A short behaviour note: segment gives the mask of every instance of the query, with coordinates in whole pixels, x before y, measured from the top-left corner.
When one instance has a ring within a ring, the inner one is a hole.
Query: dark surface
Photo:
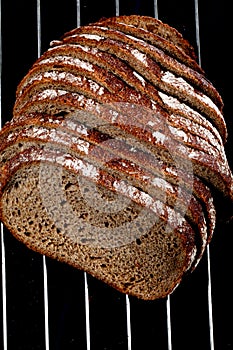
[[[6,254],[7,320],[8,350],[45,350],[44,328],[43,260],[40,255],[30,251],[12,237],[10,233],[4,230],[4,239]],[[4,123],[11,118],[16,87],[37,57],[37,26],[36,1],[26,0],[20,1],[2,0],[2,119]],[[63,264],[46,259],[48,274],[50,350],[86,349],[85,326],[84,277],[83,273]],[[196,271],[185,279],[171,297],[171,309],[173,350],[209,350],[209,334],[207,292],[207,259],[205,255]],[[208,78],[212,81],[221,94],[225,105],[224,113],[229,132],[229,139],[226,147],[228,159],[233,169],[232,145],[233,139],[233,128],[230,104],[231,100],[230,91],[226,89],[230,82],[230,72],[226,63],[229,50],[223,41],[227,39],[226,17],[227,7],[226,1],[202,0],[199,5],[200,23],[201,61]],[[232,293],[232,235],[233,225],[220,223],[216,228],[215,234],[210,246],[212,283],[215,350],[233,350],[232,321],[233,308]],[[91,343],[91,350],[127,350],[126,310],[125,296],[89,276]],[[166,300],[159,300],[152,302],[146,302],[131,298],[132,350],[152,349],[167,350]],[[51,40],[57,39],[65,32],[75,27],[77,22],[76,0],[69,1],[41,0],[41,44],[42,52],[47,49]],[[194,0],[158,0],[158,13],[160,19],[177,28],[196,47]],[[101,17],[115,16],[115,1],[81,0],[81,25],[97,20]],[[120,14],[133,14],[154,15],[154,1],[126,1],[120,0]],[[2,326],[0,332],[0,349],[2,345]]]

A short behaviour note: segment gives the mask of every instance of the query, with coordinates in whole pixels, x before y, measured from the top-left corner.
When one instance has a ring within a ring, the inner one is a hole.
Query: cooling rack
[[[84,273],[30,251],[14,239],[10,233],[1,225],[1,288],[2,292],[1,305],[0,345],[3,350],[72,350],[140,350],[144,349],[173,350],[233,350],[233,327],[232,316],[233,308],[231,284],[232,270],[232,224],[219,223],[213,239],[196,271],[186,278],[170,297],[166,299],[147,302],[123,295]],[[50,41],[58,38],[65,32],[77,26],[86,24],[99,18],[127,14],[137,14],[154,16],[178,29],[194,46],[200,63],[210,79],[222,95],[225,105],[225,115],[229,133],[229,140],[226,147],[228,158],[233,169],[232,154],[233,124],[230,118],[230,95],[226,87],[229,76],[224,57],[229,54],[223,42],[226,34],[225,21],[226,1],[170,0],[113,0],[109,1],[79,0],[55,1],[57,0],[27,0],[21,1],[1,0],[1,38],[0,42],[1,72],[1,125],[11,118],[15,95],[16,86],[36,59],[43,52],[48,49]]]

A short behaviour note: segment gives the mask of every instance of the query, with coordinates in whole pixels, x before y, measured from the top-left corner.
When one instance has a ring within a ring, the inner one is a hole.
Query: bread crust
[[[2,140],[7,140],[7,142],[2,142],[1,150],[2,154],[6,148],[17,142],[34,140],[46,142],[47,140],[44,135],[39,133],[40,138],[34,132],[24,133],[24,128],[30,129],[30,126],[43,126],[51,128],[56,128],[60,130],[67,130],[70,132],[75,133],[76,137],[89,142],[93,145],[98,145],[98,147],[109,150],[110,143],[108,141],[112,140],[112,136],[108,135],[81,123],[77,119],[72,119],[72,115],[69,117],[60,117],[48,115],[38,115],[34,114],[21,119],[17,124],[15,121],[11,127],[11,123],[5,126],[3,131]],[[170,182],[172,179],[168,176],[169,172],[164,169],[163,170],[152,175],[150,163],[153,163],[153,159],[146,159],[145,154],[138,150],[137,153],[130,151],[130,148],[125,141],[113,139],[114,148],[110,151],[118,157],[125,157],[125,161],[130,165],[133,164],[138,165],[144,171],[151,175],[148,177],[155,176],[162,176],[162,178],[167,178]],[[208,240],[212,237],[214,225],[215,225],[215,212],[212,197],[207,187],[195,177],[193,179],[193,183],[189,189],[187,185],[189,182],[185,173],[179,172],[178,177],[183,180],[186,185],[186,187],[181,187],[191,192],[194,185],[194,193],[204,208],[208,223]],[[180,180],[177,178],[177,185],[173,178],[172,186],[184,186],[184,184],[180,184]],[[142,176],[141,180],[147,182],[147,176],[143,175]],[[137,176],[137,172],[132,169],[133,175]],[[178,198],[182,198],[181,193],[180,192]],[[118,165],[113,165],[116,170]],[[185,196],[184,194],[183,200],[185,200]],[[54,139],[50,139],[51,142]],[[8,157],[6,154],[4,157]],[[129,168],[128,171],[130,173]]]
[[[123,141],[114,139],[108,135],[89,128],[79,122],[75,123],[69,120],[59,123],[57,119],[52,119],[50,116],[39,118],[31,118],[26,121],[19,123],[20,127],[8,130],[8,135],[3,137],[9,141],[3,145],[0,149],[3,155],[2,160],[3,163],[17,152],[17,142],[20,146],[18,152],[31,147],[31,142],[43,144],[52,144],[60,146],[72,154],[76,154],[82,159],[86,159],[96,166],[105,169],[111,174],[120,178],[130,184],[142,189],[153,198],[157,198],[170,206],[186,217],[196,232],[198,244],[199,259],[201,257],[205,249],[207,241],[212,234],[212,225],[207,224],[202,206],[194,196],[183,189],[179,186],[171,184],[164,179],[159,177],[155,177],[152,173],[144,168],[144,153],[139,157],[140,151],[137,151],[137,157],[135,157],[135,150],[131,151],[129,145]],[[10,149],[15,145],[15,152]]]
[[[106,41],[103,39],[111,39],[115,41],[117,46],[118,42],[125,44],[123,46],[132,50],[137,49],[140,53],[145,54],[160,66],[164,71],[168,70],[178,76],[182,77],[208,96],[216,103],[220,110],[222,110],[223,104],[222,100],[219,94],[210,82],[205,79],[204,75],[188,67],[187,62],[181,63],[175,57],[171,57],[158,48],[156,44],[152,45],[140,39],[124,34],[117,28],[114,30],[96,25],[90,26],[82,26],[74,30],[69,34],[62,38],[62,43],[75,43],[77,41],[83,42],[81,38],[86,37],[91,39],[91,35],[101,37],[96,41]]]
[[[192,163],[194,174],[199,176],[209,183],[218,191],[222,193],[227,197],[233,198],[232,174],[227,163],[219,161],[217,163],[215,158],[208,154],[188,147],[169,138],[165,138],[165,144],[162,142],[157,142],[156,133],[153,137],[153,130],[151,133],[143,130],[143,127],[135,128],[134,134],[132,134],[132,126],[136,125],[132,118],[130,122],[129,115],[122,114],[122,110],[125,106],[126,102],[118,108],[114,117],[111,111],[116,109],[119,104],[111,104],[103,105],[98,102],[83,95],[72,92],[68,92],[65,90],[53,90],[46,90],[33,96],[32,100],[27,103],[22,110],[22,113],[30,113],[40,111],[44,113],[56,114],[59,109],[71,112],[76,110],[83,109],[93,114],[98,113],[98,117],[102,118],[103,122],[111,125],[112,123],[124,131],[136,137],[147,145],[154,145],[158,146],[154,148],[150,146],[150,150],[156,152],[162,150],[166,151],[168,156],[177,156],[179,160],[181,168],[185,168],[187,164],[185,160]],[[50,105],[56,107],[54,112],[49,109]],[[168,150],[173,150],[170,154]],[[101,105],[103,110],[100,112]]]

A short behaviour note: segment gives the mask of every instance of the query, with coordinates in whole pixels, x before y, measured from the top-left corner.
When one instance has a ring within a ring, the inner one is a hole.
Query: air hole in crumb
[[[80,216],[80,218],[85,219],[89,216],[88,215],[87,213],[82,213]]]
[[[67,190],[72,186],[72,182],[71,184],[70,182],[65,185],[65,190]]]
[[[62,68],[62,65],[60,64],[57,64],[53,65],[53,68]]]
[[[60,117],[64,117],[69,113],[66,111],[60,111],[59,113],[55,114],[55,116]]]
[[[89,191],[89,189],[85,187],[83,190],[84,193],[88,193]]]
[[[24,234],[28,237],[29,237],[31,233],[27,231],[25,231]]]
[[[136,239],[136,243],[139,245],[141,245],[141,243],[142,243],[140,239]]]

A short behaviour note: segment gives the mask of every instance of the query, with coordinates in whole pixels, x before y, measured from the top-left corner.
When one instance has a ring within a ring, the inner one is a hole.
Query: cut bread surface
[[[82,159],[86,159],[98,168],[103,169],[112,175],[117,176],[147,193],[153,198],[158,199],[172,207],[179,213],[183,214],[193,227],[197,237],[198,242],[198,251],[201,258],[206,246],[207,237],[212,235],[213,220],[207,223],[208,219],[203,211],[203,205],[205,208],[205,202],[199,202],[194,196],[179,185],[173,185],[164,179],[152,173],[144,168],[143,156],[139,160],[135,156],[135,149],[133,154],[123,141],[113,139],[109,136],[94,132],[94,143],[91,136],[87,138],[88,130],[82,124],[77,126],[81,132],[76,134],[72,133],[68,126],[61,131],[58,127],[54,129],[49,128],[53,122],[50,116],[46,125],[40,125],[37,119],[37,126],[35,119],[30,120],[24,128],[12,130],[6,139],[9,139],[9,143],[2,147],[2,155],[1,162],[5,163],[7,159],[13,158],[18,153],[38,144],[47,143],[57,145],[61,145],[66,148],[69,147],[73,154],[78,156]],[[79,137],[85,133],[85,141]],[[129,156],[131,152],[131,161],[129,161]],[[133,158],[137,163],[132,162]],[[93,133],[89,130],[90,135]],[[138,150],[137,156],[140,154]]]
[[[129,116],[131,105],[126,103],[100,104],[94,100],[80,94],[63,90],[48,89],[34,96],[30,102],[21,110],[27,113],[37,112],[41,110],[45,113],[49,113],[55,115],[59,114],[59,110],[63,109],[64,112],[73,112],[78,109],[83,109],[90,112],[94,117],[97,113],[97,118],[110,130],[112,124],[119,126],[111,129],[111,133],[117,134],[123,130],[125,137],[129,134],[133,146],[135,137],[141,141],[141,145],[145,145],[153,153],[157,153],[163,150],[166,161],[169,161],[169,158],[177,157],[180,167],[184,169],[187,167],[190,169],[190,163],[192,163],[194,173],[202,178],[225,195],[232,197],[232,183],[233,185],[232,175],[226,159],[219,159],[216,163],[216,158],[205,152],[197,150],[191,147],[186,147],[184,142],[182,143],[173,140],[174,134],[172,137],[166,137],[159,131],[155,129],[155,125],[152,125],[152,130],[150,133],[151,125],[147,125],[147,129],[150,128],[148,133],[139,120],[142,119],[146,110],[142,109],[137,105],[133,105],[133,110],[135,118]],[[138,131],[132,131],[136,125],[136,129],[139,127]],[[156,123],[152,118],[151,124]],[[136,113],[138,113],[138,119],[136,119]],[[167,126],[163,122],[162,127]],[[147,119],[147,123],[151,121]],[[155,143],[158,147],[154,147]]]
[[[112,280],[111,284],[123,291],[138,295],[143,295],[147,299],[153,298],[159,285],[161,290],[157,297],[163,296],[164,290],[171,292],[178,282],[183,274],[191,265],[195,249],[190,227],[184,222],[184,226],[174,229],[170,228],[166,220],[154,217],[150,212],[142,213],[142,208],[134,203],[129,204],[124,210],[112,209],[113,213],[104,215],[103,211],[88,206],[86,200],[82,198],[84,192],[90,190],[89,186],[79,189],[80,180],[73,174],[64,170],[60,171],[48,166],[33,165],[29,167],[23,167],[11,178],[10,185],[4,192],[3,199],[5,204],[2,214],[9,229],[21,240],[34,249],[52,257],[60,259],[80,268],[84,268],[88,272],[106,281]],[[62,182],[65,198],[56,198],[58,191],[57,187]],[[41,198],[41,188],[38,184],[41,170],[43,175],[43,185],[46,185]],[[66,215],[62,216],[57,204],[61,204]],[[112,196],[112,192],[108,194],[104,187],[102,196]],[[132,265],[138,263],[138,269],[131,271]],[[141,282],[149,278],[149,285]],[[166,276],[172,274],[168,281]],[[61,178],[53,179],[61,174]],[[151,272],[153,265],[154,277]],[[102,234],[106,229],[107,235]],[[67,203],[68,210],[64,210]],[[91,225],[84,225],[87,221]],[[192,243],[193,249],[189,249]],[[147,258],[148,254],[152,257]]]

